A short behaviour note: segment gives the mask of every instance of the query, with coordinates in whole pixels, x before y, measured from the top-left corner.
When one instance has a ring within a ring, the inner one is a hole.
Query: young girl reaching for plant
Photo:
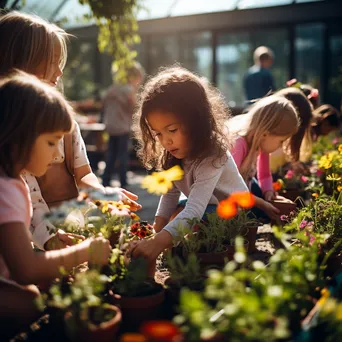
[[[94,264],[102,265],[107,263],[111,249],[109,241],[101,237],[88,239],[74,246],[65,249],[43,253],[35,252],[32,248],[29,228],[32,212],[32,207],[28,188],[20,174],[25,170],[38,178],[43,175],[58,154],[58,145],[61,138],[73,129],[72,109],[59,92],[30,75],[21,72],[0,80],[0,317],[9,321],[13,320],[17,323],[26,323],[35,318],[36,312],[33,301],[34,297],[40,292],[33,284],[53,279],[59,276],[61,266],[67,270],[84,262],[88,261]]]
[[[148,240],[144,240],[131,247],[131,255],[136,256],[143,256],[151,261],[156,259],[161,252],[172,245],[173,237],[177,237],[177,229],[180,225],[188,226],[187,220],[195,217],[202,218],[208,205],[216,205],[232,193],[249,191],[238,171],[234,161],[229,152],[230,141],[225,132],[224,123],[228,115],[227,109],[221,96],[207,81],[178,66],[174,66],[163,70],[147,82],[141,95],[139,109],[135,116],[135,134],[140,144],[138,154],[146,168],[167,169],[175,165],[180,165],[185,173],[183,179],[173,182],[173,188],[165,195],[161,197],[155,218],[154,227],[157,234]],[[188,198],[185,207],[173,220],[169,222],[170,217],[176,210],[181,192]]]
[[[58,205],[63,201],[78,197],[78,187],[82,186],[91,187],[102,191],[117,192],[122,199],[132,205],[130,210],[136,210],[142,207],[131,200],[136,200],[137,196],[123,189],[104,188],[93,173],[90,167],[84,142],[81,135],[79,127],[75,121],[73,131],[60,140],[58,148],[59,152],[56,156],[52,166],[43,177],[37,177],[27,172],[23,175],[29,187],[34,210],[31,226],[32,238],[35,245],[41,249],[54,249],[64,247],[73,243],[73,235],[58,231],[57,235],[53,235],[48,231],[54,229],[53,224],[44,218],[50,207]],[[13,11],[0,17],[0,76],[4,76],[14,68],[20,69],[34,75],[55,87],[63,73],[62,71],[65,65],[67,56],[66,38],[67,34],[64,30],[37,17]]]
[[[276,195],[273,189],[272,175],[270,171],[269,154],[281,147],[284,142],[297,132],[299,124],[297,112],[291,102],[283,97],[272,95],[256,102],[247,114],[240,115],[230,119],[227,123],[228,129],[235,134],[236,138],[234,146],[232,150],[232,155],[243,178],[256,198],[255,206],[264,212],[271,218],[276,219],[279,215],[279,210],[267,201],[275,199]],[[254,177],[257,172],[260,189]],[[260,212],[256,210],[257,215],[262,216]]]

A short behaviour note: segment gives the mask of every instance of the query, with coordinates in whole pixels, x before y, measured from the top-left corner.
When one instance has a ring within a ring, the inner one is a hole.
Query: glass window
[[[331,60],[329,64],[329,73],[330,77],[328,87],[327,98],[327,102],[330,103],[337,108],[342,108],[342,100],[341,96],[342,92],[342,32],[338,33],[340,34],[335,34],[331,36],[329,41],[331,56]]]
[[[161,66],[165,66],[170,65],[178,61],[179,55],[179,41],[177,35],[170,35],[156,36],[152,35],[154,36],[150,40],[149,51],[146,65],[148,74],[155,74]]]
[[[296,65],[295,75],[298,80],[303,83],[308,83],[317,88],[320,88],[322,64],[323,43],[324,25],[320,23],[313,24],[309,24],[297,25],[295,31],[296,36],[295,39],[295,67]]]
[[[288,68],[289,43],[286,29],[268,29],[251,32],[226,34],[220,35],[218,39],[217,58],[218,65],[217,80],[218,86],[227,99],[227,103],[231,106],[243,106],[245,101],[245,97],[243,85],[244,76],[248,70],[253,64],[253,52],[259,46],[263,45],[267,46],[273,50],[275,58],[271,71],[274,79],[275,87],[278,89],[283,87],[288,77]]]
[[[211,33],[209,32],[204,32],[196,34],[185,34],[181,36],[180,41],[180,52],[179,61],[182,65],[190,70],[195,72],[202,76],[207,77],[210,81],[212,78],[212,56]]]
[[[92,41],[83,41],[72,39],[68,47],[68,60],[64,71],[63,82],[65,94],[71,100],[78,100],[93,97],[96,89],[94,70],[96,48],[96,40]]]
[[[240,106],[244,104],[243,79],[244,75],[250,65],[250,58],[253,50],[250,35],[246,33],[240,33],[238,34],[223,34],[218,37],[217,56],[217,85],[225,97],[227,102],[231,107]]]

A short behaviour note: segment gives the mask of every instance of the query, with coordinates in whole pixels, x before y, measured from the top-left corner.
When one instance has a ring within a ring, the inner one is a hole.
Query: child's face
[[[190,147],[188,136],[187,136],[181,123],[175,114],[156,111],[148,114],[147,119],[149,125],[154,135],[159,141],[163,147],[172,154],[175,158],[180,159],[186,158],[189,155]]]
[[[59,141],[63,137],[65,133],[58,130],[57,132],[41,134],[36,140],[34,144],[28,164],[25,166],[25,170],[30,173],[37,177],[44,175],[48,168],[53,162],[55,158],[59,156],[58,145]]]
[[[47,82],[51,85],[53,86],[57,86],[58,79],[64,74],[60,68],[61,51],[61,47],[60,43],[56,40],[54,46],[54,51],[53,53],[52,62],[47,65],[46,66],[46,61],[43,61],[38,67],[36,73],[36,75],[38,78]]]
[[[282,147],[283,142],[287,140],[291,136],[277,136],[269,134],[265,134],[265,136],[262,140],[260,145],[260,149],[264,152],[267,153],[271,153],[275,151],[279,148]]]

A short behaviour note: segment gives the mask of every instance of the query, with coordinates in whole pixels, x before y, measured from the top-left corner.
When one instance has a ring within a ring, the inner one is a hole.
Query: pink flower
[[[294,177],[295,174],[293,170],[288,170],[285,176],[286,179],[290,179]]]
[[[307,225],[309,223],[305,220],[303,220],[300,224],[300,229],[304,229]]]
[[[316,172],[316,176],[320,177],[323,173],[324,172],[320,169],[319,168]]]
[[[311,235],[310,238],[309,244],[312,245],[316,239],[314,235]]]
[[[335,137],[332,142],[335,146],[337,143],[338,145],[339,141],[338,137]]]
[[[281,221],[287,221],[288,217],[285,215],[281,215],[280,218]]]
[[[306,183],[306,181],[307,183],[309,179],[307,178],[309,177],[304,176],[301,176],[301,180]]]

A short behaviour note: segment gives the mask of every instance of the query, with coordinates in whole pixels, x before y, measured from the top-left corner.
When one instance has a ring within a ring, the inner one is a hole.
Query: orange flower
[[[313,193],[312,196],[313,197],[317,199],[319,196],[319,194],[317,193]]]
[[[273,187],[274,191],[280,191],[282,187],[280,183],[277,181],[275,182],[273,182]]]
[[[180,337],[180,331],[178,327],[171,322],[167,321],[151,321],[143,323],[139,331],[146,337],[148,341],[169,342],[174,341],[176,337]]]
[[[249,208],[253,207],[255,203],[255,199],[254,195],[249,192],[235,192],[237,193],[233,193],[229,198],[229,200],[241,207],[246,209]]]
[[[224,200],[223,200],[218,204],[217,209],[217,213],[220,217],[225,219],[229,219],[233,217],[237,214],[237,205],[229,198]]]
[[[146,338],[141,334],[135,333],[126,333],[122,335],[120,339],[120,342],[147,342]]]

